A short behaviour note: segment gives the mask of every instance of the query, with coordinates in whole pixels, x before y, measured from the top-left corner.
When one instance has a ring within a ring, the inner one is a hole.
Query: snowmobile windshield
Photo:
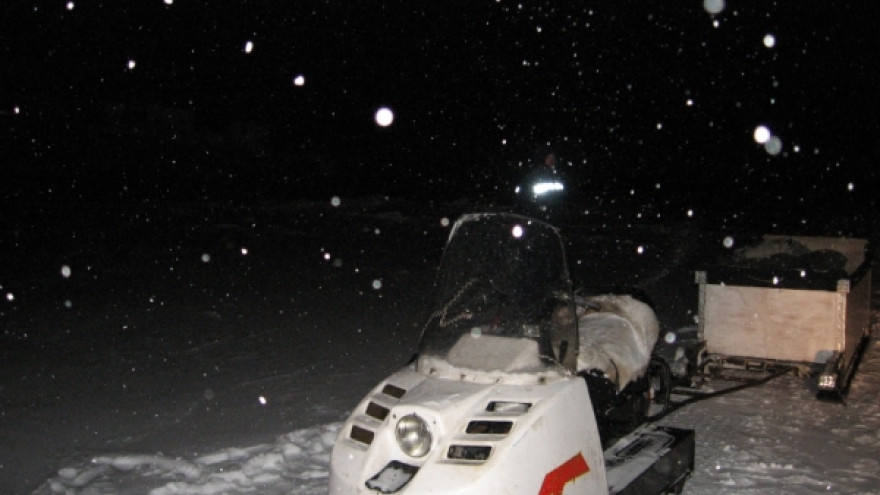
[[[491,213],[465,215],[454,225],[444,252],[435,287],[435,305],[423,332],[417,365],[420,372],[435,375],[447,375],[451,378],[497,381],[516,375],[538,376],[542,381],[554,376],[563,376],[576,367],[577,328],[570,281],[562,242],[555,228],[545,223],[518,215]]]

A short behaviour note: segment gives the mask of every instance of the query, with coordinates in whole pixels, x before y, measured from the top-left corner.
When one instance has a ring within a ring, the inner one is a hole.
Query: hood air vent
[[[447,456],[449,459],[462,461],[486,461],[489,457],[491,453],[492,447],[485,445],[451,445],[447,452]]]
[[[406,390],[391,384],[387,384],[382,388],[382,393],[393,398],[398,399],[402,398],[406,392]]]
[[[382,422],[387,417],[390,411],[389,409],[372,401],[367,405],[366,412],[367,415],[376,419]]]
[[[374,438],[374,432],[361,427],[357,425],[353,425],[350,434],[350,438],[356,441],[367,445],[371,444]]]
[[[465,432],[468,434],[505,435],[509,433],[514,422],[510,421],[474,420],[469,422]]]
[[[499,414],[503,414],[518,415],[527,413],[533,404],[526,402],[496,401],[488,402],[486,409],[487,412],[491,412]]]

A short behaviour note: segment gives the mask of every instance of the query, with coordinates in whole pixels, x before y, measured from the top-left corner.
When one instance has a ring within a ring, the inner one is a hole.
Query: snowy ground
[[[340,423],[371,386],[405,362],[414,350],[431,283],[448,230],[443,221],[473,208],[468,204],[415,205],[378,199],[328,204],[234,207],[188,205],[41,213],[52,232],[32,228],[31,218],[20,218],[10,238],[3,239],[4,272],[0,276],[3,367],[0,376],[0,493],[19,494],[326,494],[328,457]],[[816,401],[802,379],[786,375],[761,387],[694,404],[663,420],[667,423],[697,429],[698,466],[684,493],[880,493],[880,328],[853,385],[847,406]],[[692,269],[721,247],[722,232],[688,220],[662,226],[589,223],[570,230],[574,278],[592,274],[589,285],[634,285],[652,296],[665,325],[682,325],[692,321],[696,298]],[[880,296],[875,288],[875,317]]]

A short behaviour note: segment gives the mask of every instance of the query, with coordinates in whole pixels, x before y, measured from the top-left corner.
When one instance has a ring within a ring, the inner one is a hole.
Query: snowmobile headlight
[[[432,436],[426,421],[416,414],[411,414],[401,418],[396,425],[395,433],[397,441],[401,449],[408,455],[412,457],[421,457],[427,454],[431,448],[432,440]]]

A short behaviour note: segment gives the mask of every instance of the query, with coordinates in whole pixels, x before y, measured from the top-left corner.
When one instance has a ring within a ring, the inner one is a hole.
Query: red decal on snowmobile
[[[590,469],[581,453],[580,452],[546,475],[538,495],[561,495],[563,491],[565,484],[584,474],[588,473]]]

